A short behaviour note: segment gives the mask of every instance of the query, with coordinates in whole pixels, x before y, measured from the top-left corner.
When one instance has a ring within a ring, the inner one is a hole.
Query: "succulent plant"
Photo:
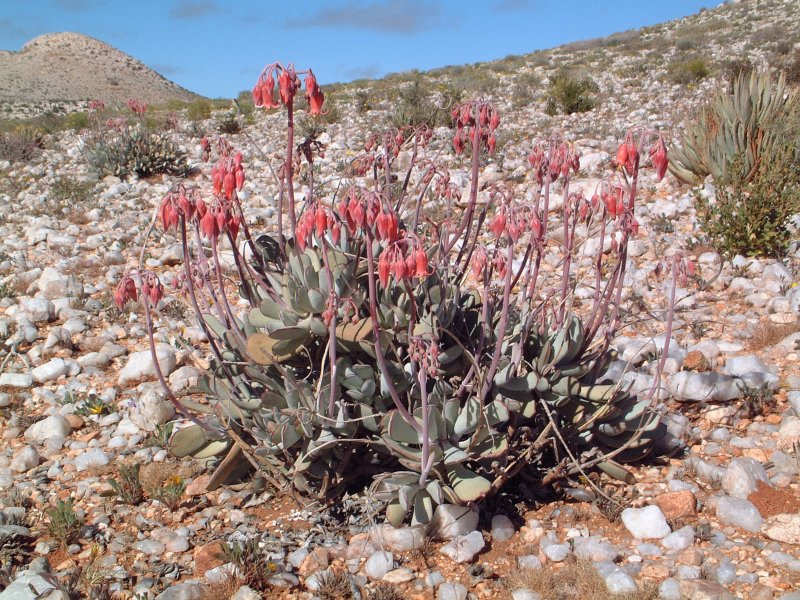
[[[687,123],[680,145],[673,150],[670,169],[675,176],[686,183],[696,183],[711,174],[717,183],[726,184],[734,181],[747,182],[754,177],[759,167],[761,155],[770,151],[780,131],[781,117],[790,112],[800,100],[800,93],[795,89],[788,87],[784,75],[774,79],[766,72],[741,73],[735,80],[732,93],[721,92],[700,110],[696,120]]]
[[[630,134],[625,144],[625,172],[600,185],[593,199],[569,192],[570,178],[579,168],[575,148],[555,138],[536,144],[529,158],[536,201],[521,201],[501,185],[489,188],[485,203],[478,203],[480,149],[494,150],[499,115],[488,102],[470,102],[453,108],[455,152],[471,154],[471,191],[462,212],[444,223],[429,223],[420,216],[424,200],[445,202],[451,216],[460,193],[441,164],[416,158],[432,140],[430,130],[394,130],[368,140],[365,154],[354,161],[354,183],[330,200],[318,198],[312,184],[302,211],[294,203],[293,96],[301,86],[292,66],[271,65],[256,85],[261,105],[276,107],[273,75],[277,75],[281,102],[288,108],[289,130],[278,215],[288,212],[292,236],[254,236],[248,229],[237,193],[244,180],[242,157],[224,140],[217,144],[219,159],[212,172],[215,197],[207,204],[198,191],[180,185],[164,197],[160,212],[164,229],[180,235],[186,260],[178,284],[188,296],[211,347],[210,367],[198,382],[209,403],[178,401],[157,371],[177,409],[196,422],[173,433],[170,444],[175,455],[221,459],[209,487],[224,481],[244,456],[274,482],[323,498],[334,498],[353,486],[372,484],[373,498],[385,503],[388,522],[428,523],[439,504],[474,505],[523,470],[546,483],[596,467],[617,478],[631,478],[620,463],[644,458],[664,431],[649,397],[640,400],[604,377],[613,355],[608,343],[618,324],[619,295],[625,273],[627,243],[639,227],[633,217],[638,173],[647,149],[661,177],[666,166],[666,149],[659,135],[640,130]],[[239,295],[250,307],[242,312],[230,301],[219,255],[223,241],[233,256]],[[156,274],[141,270],[142,296],[152,349],[153,327],[150,312],[161,296]],[[597,254],[589,261],[575,261],[582,230],[600,238]],[[562,254],[558,275],[547,283],[541,269],[545,254],[556,245]],[[391,176],[401,150],[414,148],[406,176]],[[559,180],[565,200],[558,214],[548,209],[552,185]],[[578,280],[594,281],[591,301],[582,305],[575,295]],[[120,284],[118,303],[137,297],[129,277]],[[301,146],[300,155],[313,167],[314,149]],[[612,239],[613,253],[603,255],[603,238]],[[559,224],[559,236],[548,230],[551,219]],[[363,178],[369,173],[382,174],[370,183]],[[246,239],[237,244],[240,226]]]
[[[103,175],[112,175],[125,179],[133,174],[142,177],[158,174],[184,175],[189,171],[185,153],[165,133],[150,131],[137,124],[118,131],[113,130],[91,138],[86,142],[84,150],[88,164],[97,172]]]

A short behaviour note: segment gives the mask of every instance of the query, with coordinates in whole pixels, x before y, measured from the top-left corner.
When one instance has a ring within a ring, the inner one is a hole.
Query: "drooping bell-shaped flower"
[[[114,295],[114,302],[121,311],[129,301],[137,301],[138,297],[138,294],[134,280],[129,276],[124,276],[120,281]]]

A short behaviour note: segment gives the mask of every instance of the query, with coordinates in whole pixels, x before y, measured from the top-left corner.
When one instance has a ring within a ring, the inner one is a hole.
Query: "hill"
[[[19,111],[33,113],[60,103],[66,108],[77,103],[94,99],[102,100],[109,106],[122,106],[129,98],[136,98],[147,103],[160,103],[172,100],[192,101],[200,97],[170,81],[138,60],[97,39],[81,34],[65,32],[42,35],[26,43],[19,52],[0,51],[0,100],[6,112]]]

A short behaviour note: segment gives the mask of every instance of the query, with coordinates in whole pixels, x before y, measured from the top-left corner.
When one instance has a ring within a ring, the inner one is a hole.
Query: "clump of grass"
[[[149,433],[143,441],[144,447],[152,447],[167,448],[174,426],[174,422],[168,422],[164,424],[158,425],[155,430]]]
[[[36,128],[29,125],[21,125],[9,131],[0,133],[0,160],[7,160],[13,163],[30,161],[40,154],[44,146],[44,138],[41,132]]]
[[[668,76],[671,81],[675,83],[684,85],[698,82],[704,79],[710,75],[710,70],[705,61],[701,58],[694,58],[683,60],[675,60],[669,63],[667,70]]]
[[[401,593],[394,585],[383,582],[378,582],[373,588],[369,590],[369,594],[368,596],[369,600],[405,600],[406,596]]]
[[[752,386],[742,383],[738,384],[741,394],[741,407],[740,412],[747,418],[752,419],[758,416],[765,416],[774,412],[776,408],[777,403],[772,390],[767,382],[757,386]]]
[[[242,544],[226,544],[223,550],[224,560],[234,565],[235,570],[249,587],[259,591],[265,591],[270,588],[269,580],[278,570],[278,565],[267,558],[260,546],[257,538],[252,538]]]
[[[84,522],[77,514],[74,509],[73,501],[70,499],[66,501],[60,500],[54,506],[46,511],[49,519],[47,526],[48,532],[51,537],[65,548],[77,540]]]
[[[114,478],[110,479],[109,483],[116,494],[117,498],[124,503],[133,505],[137,505],[144,500],[144,490],[140,478],[140,471],[141,465],[137,463],[129,466],[124,465],[119,468],[119,480]]]
[[[316,595],[322,600],[347,600],[353,598],[351,583],[350,578],[346,573],[336,570],[325,570],[318,577],[319,586]]]
[[[233,570],[229,570],[224,576],[216,577],[205,585],[201,594],[201,600],[228,600],[233,597],[239,588],[245,584],[244,580],[236,574]]]
[[[148,495],[153,499],[158,501],[165,505],[171,510],[175,510],[181,503],[186,486],[185,480],[180,475],[173,475],[165,480],[161,485],[155,486],[147,490]]]
[[[752,350],[759,350],[778,343],[788,336],[799,331],[800,331],[800,319],[789,323],[775,323],[770,320],[758,322],[755,328],[752,336],[750,340],[750,346]]]
[[[509,578],[507,587],[512,590],[524,588],[537,593],[545,600],[656,600],[658,596],[658,589],[655,585],[635,592],[616,594],[610,593],[603,578],[589,561],[577,560],[573,558],[568,560],[561,569],[555,569],[549,566],[541,569],[525,569]]]

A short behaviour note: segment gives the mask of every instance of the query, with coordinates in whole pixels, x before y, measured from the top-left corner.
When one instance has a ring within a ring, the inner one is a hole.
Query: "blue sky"
[[[426,70],[437,67],[486,61],[654,24],[692,14],[719,3],[698,0],[433,0],[173,0],[0,0],[0,50],[18,50],[27,41],[43,33],[70,31],[89,35],[117,47],[188,89],[210,97],[230,97],[251,88],[265,63],[293,61],[298,69],[312,67],[320,83],[333,83],[412,69]]]

